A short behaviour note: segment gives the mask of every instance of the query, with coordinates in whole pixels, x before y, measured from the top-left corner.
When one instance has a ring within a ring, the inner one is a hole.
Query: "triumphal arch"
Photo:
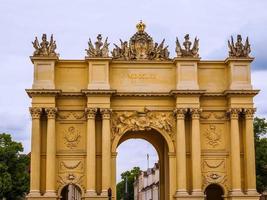
[[[31,175],[29,200],[58,199],[89,199],[105,200],[112,193],[112,199],[116,199],[116,149],[124,141],[131,138],[145,139],[155,147],[159,155],[160,177],[160,200],[187,199],[223,199],[243,200],[258,199],[255,178],[255,158],[253,132],[253,115],[255,111],[253,104],[253,98],[259,91],[252,88],[250,65],[254,58],[250,57],[250,45],[248,39],[244,42],[239,34],[236,41],[232,38],[228,41],[229,57],[224,60],[201,60],[199,54],[199,39],[190,40],[188,33],[183,41],[176,39],[176,57],[170,58],[168,46],[163,41],[157,44],[146,31],[144,22],[140,22],[134,35],[127,41],[120,40],[119,44],[110,45],[108,39],[102,39],[102,35],[98,35],[94,43],[89,39],[85,60],[62,60],[55,51],[57,47],[52,35],[49,40],[44,33],[40,42],[36,38],[33,44],[35,50],[31,59],[34,66],[34,78],[32,89],[26,90],[32,101],[31,113],[32,121]]]

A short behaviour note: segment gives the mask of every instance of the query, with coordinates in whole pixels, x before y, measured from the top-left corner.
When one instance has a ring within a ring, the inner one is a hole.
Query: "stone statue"
[[[47,36],[48,35],[44,34],[42,36],[42,42],[39,44],[38,38],[36,36],[34,42],[32,42],[33,46],[35,50],[33,54],[33,56],[58,56],[58,55],[55,51],[57,47],[56,45],[56,41],[54,41],[53,36],[53,34],[51,35],[50,42],[47,41]]]
[[[234,41],[232,35],[231,38],[231,43],[228,39],[229,55],[229,57],[249,57],[249,54],[251,51],[249,42],[248,37],[246,38],[245,45],[243,45],[242,41],[242,37],[241,35],[237,35],[237,41],[234,45]]]
[[[121,46],[119,47],[118,45],[114,44],[115,47],[112,52],[113,59],[126,60],[167,60],[169,59],[169,55],[168,46],[164,48],[164,44],[165,40],[164,39],[159,46],[158,43],[154,43],[152,38],[145,32],[145,29],[146,25],[141,21],[136,25],[137,31],[134,35],[133,35],[129,41],[130,42],[120,40]]]
[[[105,40],[104,45],[102,41],[102,36],[103,35],[99,34],[98,33],[97,40],[95,43],[95,47],[93,44],[90,38],[89,37],[88,47],[90,48],[86,49],[85,49],[87,53],[88,57],[109,57],[109,48],[108,50],[109,43],[107,42],[108,38],[108,36]]]
[[[192,42],[190,40],[189,34],[186,34],[184,38],[186,40],[183,42],[184,50],[181,46],[179,42],[178,38],[176,38],[176,47],[175,52],[176,50],[177,57],[188,57],[199,58],[199,53],[198,55],[199,47],[199,39],[195,38],[194,43],[192,48],[191,49]]]

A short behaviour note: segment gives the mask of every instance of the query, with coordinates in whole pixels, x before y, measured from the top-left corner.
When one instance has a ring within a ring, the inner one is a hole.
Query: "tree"
[[[29,157],[26,155],[20,153],[24,151],[23,150],[22,144],[17,142],[13,141],[9,134],[2,133],[0,136],[0,199],[5,198],[8,200],[18,200],[22,199],[29,190],[29,171],[28,173],[29,165]]]
[[[254,128],[255,144],[256,164],[256,173],[257,187],[257,191],[260,193],[267,189],[267,137],[266,139],[267,133],[267,122],[264,118],[260,118],[256,117],[254,120]]]
[[[117,184],[117,198],[118,200],[125,199],[125,183],[127,179],[127,183],[128,187],[127,186],[128,192],[128,200],[133,200],[134,198],[134,182],[140,173],[141,171],[139,167],[134,167],[132,170],[123,172],[121,175],[121,177],[122,181]]]

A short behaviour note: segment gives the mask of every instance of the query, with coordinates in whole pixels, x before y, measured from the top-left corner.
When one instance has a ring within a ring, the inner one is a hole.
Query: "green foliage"
[[[133,200],[134,198],[134,183],[135,179],[136,179],[141,171],[139,167],[134,167],[132,170],[128,171],[122,173],[121,176],[122,181],[118,183],[116,189],[117,187],[117,198],[118,200],[125,199],[125,185],[126,178],[128,181],[128,200]]]
[[[262,192],[267,189],[267,140],[266,136],[267,132],[267,121],[263,118],[257,118],[257,116],[254,120],[254,126],[255,144],[256,164],[257,187],[258,192]]]
[[[23,151],[22,143],[14,142],[9,134],[2,133],[0,136],[0,200],[4,197],[8,200],[17,200],[22,199],[29,190],[29,175],[28,171],[29,165],[29,157],[25,155],[19,153]]]

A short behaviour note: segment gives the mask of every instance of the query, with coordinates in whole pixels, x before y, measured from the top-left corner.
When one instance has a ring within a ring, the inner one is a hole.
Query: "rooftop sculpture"
[[[141,21],[136,25],[137,31],[130,39],[129,42],[120,40],[121,44],[120,43],[120,47],[114,43],[115,47],[112,52],[113,59],[124,60],[167,60],[169,59],[169,55],[168,46],[164,47],[165,38],[159,45],[158,43],[154,43],[152,37],[148,35],[145,31],[145,29],[146,25]]]
[[[53,37],[53,33],[50,38],[50,42],[47,41],[47,36],[48,35],[44,34],[42,36],[42,41],[40,44],[37,37],[36,36],[34,42],[32,42],[33,46],[35,49],[33,56],[58,56],[58,55],[55,51],[57,47],[56,45],[56,41],[54,41]]]
[[[145,31],[146,26],[141,20],[136,26],[137,32],[131,37],[129,41],[124,41],[120,39],[120,45],[114,44],[115,48],[111,52],[113,60],[123,60],[127,61],[142,60],[157,60],[159,61],[170,60],[168,46],[165,46],[165,39],[162,40],[161,43],[154,42],[152,37]],[[184,41],[181,45],[177,37],[176,40],[176,46],[175,50],[177,58],[199,58],[199,39],[195,37],[194,41],[190,41],[189,33],[184,36]],[[34,49],[33,56],[45,56],[49,57],[58,56],[58,55],[55,51],[57,47],[56,42],[53,38],[52,34],[48,43],[47,39],[47,35],[43,33],[42,40],[39,44],[38,38],[36,36],[34,42],[32,42]],[[102,41],[102,35],[98,33],[97,40],[93,43],[89,37],[88,48],[89,49],[85,49],[86,53],[89,58],[109,58],[109,48],[108,37],[106,37],[105,41]],[[228,40],[229,53],[229,57],[240,58],[248,58],[251,51],[249,41],[247,36],[245,43],[243,44],[241,35],[237,35],[237,40],[234,44],[234,38],[231,35],[231,40]]]
[[[199,47],[199,39],[195,38],[194,43],[192,48],[191,49],[192,42],[190,40],[189,34],[186,34],[184,38],[186,40],[183,43],[184,48],[182,48],[179,42],[178,38],[176,38],[176,47],[175,52],[176,50],[177,57],[190,57],[199,58],[199,53],[198,55]]]
[[[234,40],[232,35],[231,38],[231,43],[228,39],[229,55],[229,57],[249,57],[249,55],[251,51],[249,41],[247,36],[244,46],[242,42],[242,37],[241,35],[237,35],[237,41],[234,45]]]
[[[109,57],[109,48],[108,50],[109,43],[107,42],[108,38],[107,36],[103,45],[102,39],[102,35],[100,34],[98,34],[97,39],[96,43],[95,41],[95,47],[93,44],[90,38],[89,39],[88,46],[90,47],[87,49],[85,49],[87,53],[88,57]]]

